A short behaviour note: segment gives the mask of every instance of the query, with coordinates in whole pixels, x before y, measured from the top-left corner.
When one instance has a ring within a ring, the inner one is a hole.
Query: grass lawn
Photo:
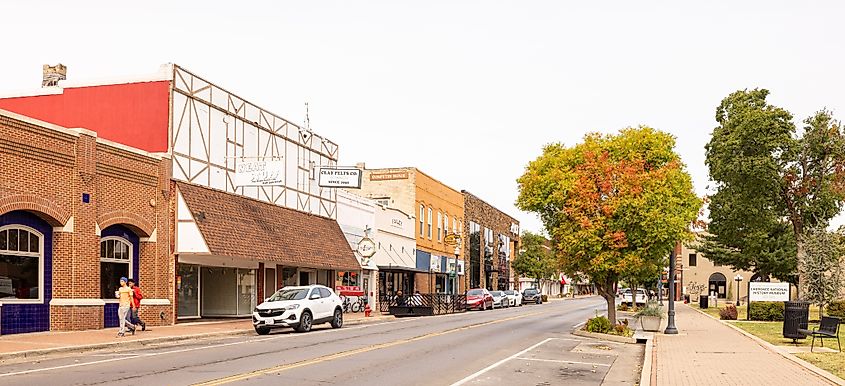
[[[809,347],[811,344],[811,339],[798,340],[798,344],[793,344],[791,339],[784,338],[782,335],[782,322],[772,322],[742,321],[746,316],[745,307],[738,308],[740,320],[728,322],[770,343],[780,346],[802,346]],[[814,365],[840,377],[845,379],[845,353],[797,353],[796,356]],[[710,308],[703,311],[717,319],[719,318],[718,308]],[[833,349],[837,348],[836,342],[829,339],[825,339],[825,346]],[[811,320],[818,315],[818,307],[811,306],[810,312]],[[840,327],[839,338],[845,344],[845,328]],[[819,325],[811,323],[808,328],[811,329]],[[816,342],[816,347],[820,346],[820,342],[817,337]],[[694,308],[698,308],[698,304],[690,306]]]

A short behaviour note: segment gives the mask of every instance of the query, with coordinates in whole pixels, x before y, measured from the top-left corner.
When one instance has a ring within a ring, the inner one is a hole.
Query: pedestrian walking
[[[130,323],[136,326],[140,325],[142,331],[146,331],[146,323],[140,319],[139,314],[139,310],[141,301],[143,297],[142,293],[135,280],[130,278],[128,281],[128,285],[133,292],[132,295],[132,304],[130,314]]]
[[[132,303],[132,291],[128,286],[128,279],[125,277],[120,277],[120,287],[115,294],[119,300],[118,315],[120,328],[117,337],[123,337],[128,328],[134,336],[135,330],[135,326],[127,321],[127,316],[129,315]]]

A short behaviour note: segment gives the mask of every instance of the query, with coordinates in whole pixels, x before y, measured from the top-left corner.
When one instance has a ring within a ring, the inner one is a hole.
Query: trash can
[[[793,341],[806,338],[806,336],[798,331],[800,329],[807,329],[809,314],[809,307],[810,303],[805,301],[786,301],[784,304],[784,314],[783,329],[782,333],[785,338],[793,339]]]
[[[708,300],[709,300],[708,296],[706,295],[700,295],[699,304],[700,309],[707,309],[709,304]]]

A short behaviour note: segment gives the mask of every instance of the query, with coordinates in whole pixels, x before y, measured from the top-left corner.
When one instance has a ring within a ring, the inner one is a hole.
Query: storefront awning
[[[253,260],[271,261],[288,266],[340,270],[361,270],[360,265],[339,226],[335,220],[305,213],[237,195],[177,181],[176,185],[193,217],[211,255],[235,257]]]

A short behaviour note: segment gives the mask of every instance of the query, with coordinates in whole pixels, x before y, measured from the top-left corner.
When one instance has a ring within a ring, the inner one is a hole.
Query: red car
[[[486,289],[472,289],[467,292],[467,309],[470,310],[474,309],[481,310],[493,309],[493,298],[490,292]]]

